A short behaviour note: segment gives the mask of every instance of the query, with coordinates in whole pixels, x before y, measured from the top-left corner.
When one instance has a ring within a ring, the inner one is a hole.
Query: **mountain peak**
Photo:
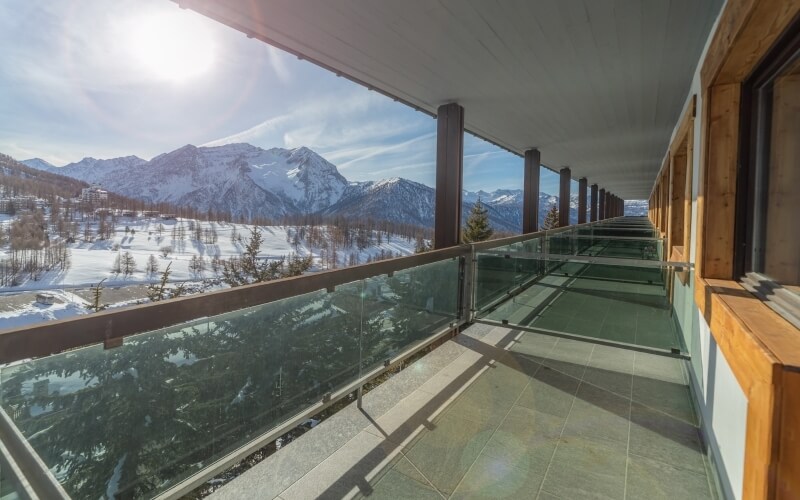
[[[19,162],[29,167],[41,170],[46,170],[58,167],[40,158],[36,157]]]

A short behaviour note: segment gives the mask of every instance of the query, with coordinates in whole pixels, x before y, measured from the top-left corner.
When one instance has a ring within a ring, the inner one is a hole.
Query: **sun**
[[[215,45],[212,32],[202,19],[179,12],[143,16],[129,20],[124,34],[126,47],[133,60],[137,62],[146,73],[155,79],[177,83],[182,83],[198,77],[208,72],[213,65],[215,58]]]

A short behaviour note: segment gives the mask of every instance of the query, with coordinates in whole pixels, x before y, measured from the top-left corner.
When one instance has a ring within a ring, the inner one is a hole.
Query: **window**
[[[744,285],[793,323],[800,328],[800,31],[797,23],[763,61],[743,87],[742,102],[742,169],[739,179],[737,209],[737,233],[736,274],[742,277]]]

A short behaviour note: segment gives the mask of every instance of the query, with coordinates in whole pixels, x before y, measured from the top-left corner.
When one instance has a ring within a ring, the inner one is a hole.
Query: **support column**
[[[540,152],[536,149],[530,149],[525,152],[524,163],[523,210],[523,220],[522,233],[524,234],[536,232],[538,230],[539,208],[540,174]]]
[[[587,180],[584,176],[584,178],[579,179],[578,204],[578,224],[586,223],[587,195]]]
[[[619,212],[619,216],[624,216],[625,214],[625,207],[624,203],[625,201],[624,199],[620,199],[619,202],[619,207],[620,205]]]
[[[437,249],[455,246],[460,244],[463,165],[464,108],[456,103],[450,103],[439,107],[437,111],[437,137],[435,215],[434,247]]]
[[[608,218],[612,218],[615,217],[615,209],[616,211],[615,201],[616,199],[614,195],[610,193],[608,193],[609,199],[607,205]]]
[[[606,217],[606,193],[605,189],[599,189],[599,203],[598,220],[604,220]]]
[[[605,191],[605,218],[608,219],[612,217],[611,213],[612,209],[612,195],[609,191]]]
[[[591,184],[590,209],[590,222],[594,222],[598,220],[598,184]]]
[[[565,227],[570,225],[569,218],[570,188],[571,172],[568,167],[564,167],[560,171],[559,207],[559,227]]]

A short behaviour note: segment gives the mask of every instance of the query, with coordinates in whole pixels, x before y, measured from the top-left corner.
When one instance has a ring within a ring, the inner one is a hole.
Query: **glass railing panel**
[[[573,255],[574,253],[573,243],[574,239],[574,230],[563,230],[558,232],[547,232],[546,237],[546,251],[548,254],[559,255]]]
[[[495,303],[480,313],[481,317],[496,321],[506,321],[512,324],[524,323],[529,314],[535,309],[537,303],[545,298],[540,292],[541,287],[536,287],[532,285],[543,279],[547,281],[543,259],[519,258],[510,254],[506,260],[514,271],[513,285],[509,290],[503,301]]]
[[[362,282],[339,286],[333,292],[320,291],[197,321],[186,325],[127,338],[123,346],[109,350],[93,346],[1,368],[0,403],[29,442],[73,498],[123,497],[152,497],[289,418],[329,393],[358,377]]]
[[[514,325],[551,331],[664,350],[686,352],[685,343],[681,328],[675,317],[670,289],[674,273],[671,266],[660,263],[626,265],[622,259],[614,263],[599,263],[577,257],[572,258],[548,258],[548,272],[515,293],[514,296],[479,315],[483,319],[507,323]],[[512,261],[521,259],[512,257]]]
[[[8,466],[4,462],[3,457],[0,457],[0,500],[21,500],[28,497],[24,494],[22,486],[17,482],[16,478],[11,475],[8,470]]]
[[[478,253],[475,255],[474,298],[474,308],[478,311],[484,310],[499,300],[503,300],[513,288],[516,281],[516,266],[512,259],[507,259],[503,255]]]
[[[387,360],[412,346],[420,344],[435,333],[454,324],[458,317],[458,300],[460,288],[460,264],[457,258],[396,272],[391,277],[383,276],[364,280],[364,310],[361,345],[361,366],[364,373],[382,365]]]
[[[647,238],[592,236],[576,236],[577,255],[609,257],[616,258],[657,261],[662,259],[665,241],[663,239]]]

